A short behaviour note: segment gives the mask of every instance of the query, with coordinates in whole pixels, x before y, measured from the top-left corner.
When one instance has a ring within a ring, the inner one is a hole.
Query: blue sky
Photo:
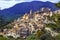
[[[48,1],[55,3],[57,3],[59,1],[60,1],[60,0],[4,0],[0,0],[0,6],[1,10],[7,8],[11,7],[18,3],[26,2],[37,1],[45,1],[43,2]]]

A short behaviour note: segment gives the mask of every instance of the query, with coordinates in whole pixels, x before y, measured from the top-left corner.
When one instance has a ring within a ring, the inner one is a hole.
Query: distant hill
[[[34,12],[41,9],[41,8],[45,7],[46,8],[50,8],[52,12],[53,11],[57,10],[59,9],[54,6],[55,3],[52,3],[47,1],[47,2],[38,1],[34,1],[32,2],[25,2],[17,4],[10,8],[2,10],[0,12],[3,16],[5,19],[9,21],[17,18],[25,14],[25,13],[29,13],[30,9],[31,10]]]

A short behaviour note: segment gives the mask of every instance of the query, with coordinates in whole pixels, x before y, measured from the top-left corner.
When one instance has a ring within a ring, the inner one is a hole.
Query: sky
[[[9,8],[13,6],[18,3],[26,2],[37,1],[45,1],[43,2],[49,1],[55,3],[59,2],[60,0],[0,0],[0,10],[2,10],[6,8]]]

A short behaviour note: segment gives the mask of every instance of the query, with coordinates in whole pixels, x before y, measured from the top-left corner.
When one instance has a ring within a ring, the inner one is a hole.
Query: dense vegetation
[[[54,5],[59,8],[60,8],[60,2],[59,2]]]
[[[49,24],[46,24],[46,27],[49,27],[51,28],[57,32],[60,32],[60,14],[57,13],[57,14],[54,14],[52,17],[50,17],[51,20],[53,20],[55,23],[49,23]],[[49,18],[49,17],[48,17]]]
[[[11,22],[7,22],[3,17],[3,15],[0,15],[0,32],[3,32],[3,29],[8,28],[6,29],[11,29],[13,27],[11,25],[5,26]]]

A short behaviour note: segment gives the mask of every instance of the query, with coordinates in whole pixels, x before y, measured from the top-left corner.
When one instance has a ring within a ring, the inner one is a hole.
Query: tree
[[[0,31],[2,32],[4,27],[2,27],[6,24],[4,24],[4,20],[1,14],[0,16]]]
[[[19,37],[14,40],[23,40],[25,39]]]
[[[38,38],[42,35],[45,33],[39,30],[37,30],[36,35]]]
[[[0,28],[2,28],[3,24],[3,19],[1,14],[0,16]]]
[[[49,25],[47,22],[46,27],[49,27],[58,32],[60,31],[60,14],[56,13],[57,14],[53,14],[50,19],[54,21],[56,23],[51,24],[53,23],[49,23]]]
[[[0,40],[8,40],[8,38],[1,36],[0,35]]]
[[[8,29],[12,29],[14,27],[11,25],[6,25],[8,26],[4,26],[4,28]]]
[[[30,35],[25,39],[28,40],[39,40],[41,39],[37,38],[37,36],[33,34],[31,35]]]
[[[60,34],[55,37],[56,40],[60,40]]]
[[[60,1],[54,5],[57,7],[60,8]]]
[[[8,38],[7,36],[8,40],[14,40],[16,39],[12,37],[14,36],[8,36]]]

